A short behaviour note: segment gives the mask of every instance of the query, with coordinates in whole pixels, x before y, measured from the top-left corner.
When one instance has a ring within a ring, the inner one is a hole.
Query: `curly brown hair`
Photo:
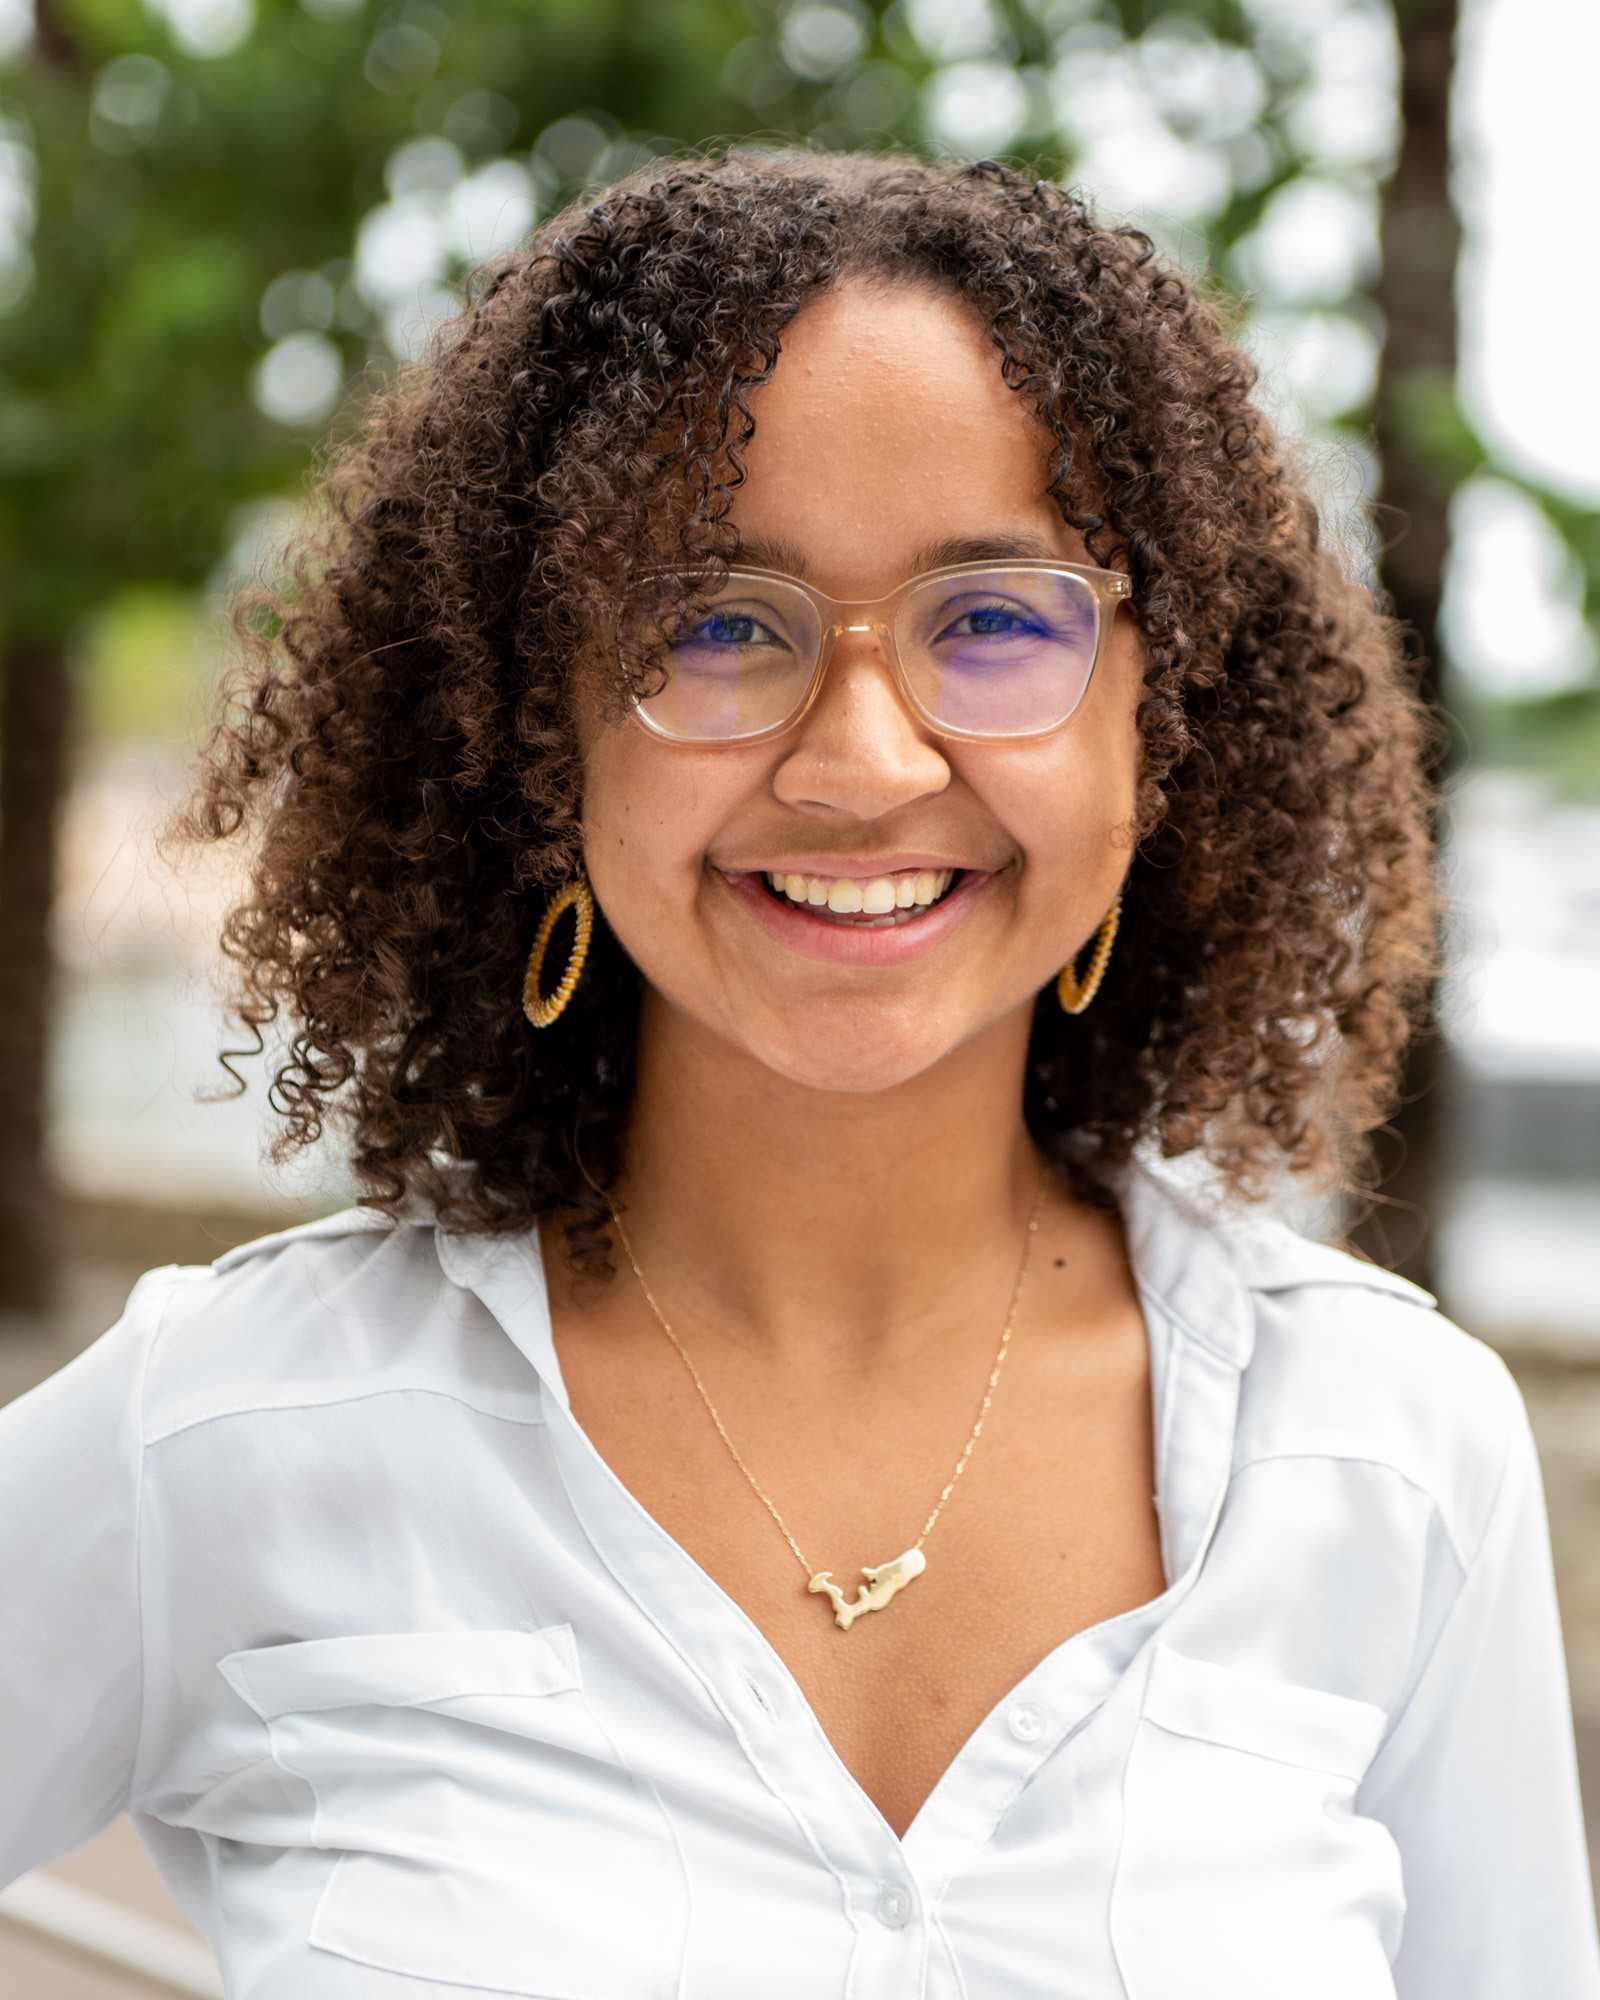
[[[198,839],[251,838],[249,885],[224,927],[241,1016],[257,1041],[280,1018],[294,1031],[273,1083],[282,1152],[315,1140],[331,1112],[347,1122],[364,1198],[389,1211],[419,1192],[457,1229],[509,1231],[562,1211],[577,1250],[604,1258],[605,1193],[621,1171],[632,1092],[640,978],[601,920],[589,969],[558,1028],[536,1033],[519,1009],[520,981],[543,898],[581,859],[583,785],[572,698],[603,607],[615,602],[648,547],[714,567],[739,553],[728,511],[753,424],[750,394],[772,374],[785,329],[809,301],[845,276],[940,287],[990,330],[1004,377],[1055,440],[1051,495],[1099,562],[1127,569],[1148,665],[1140,711],[1144,768],[1122,938],[1098,1001],[1079,1019],[1040,996],[1029,1055],[1024,1110],[1036,1142],[1091,1196],[1142,1141],[1170,1156],[1200,1150],[1234,1191],[1256,1194],[1282,1171],[1349,1176],[1390,1103],[1399,1057],[1435,960],[1425,716],[1409,687],[1392,626],[1319,539],[1318,514],[1253,398],[1254,370],[1212,310],[1137,230],[1099,225],[1079,197],[996,164],[735,151],[656,164],[542,226],[528,247],[479,273],[465,311],[427,356],[372,399],[357,436],[334,456],[284,582],[242,607],[247,652],[182,824]]]

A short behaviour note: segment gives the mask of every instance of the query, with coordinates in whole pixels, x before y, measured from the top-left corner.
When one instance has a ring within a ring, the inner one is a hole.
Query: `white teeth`
[[[956,871],[947,869],[902,872],[865,879],[809,876],[796,872],[769,871],[765,877],[770,887],[792,903],[826,909],[841,915],[883,916],[933,904],[949,889]]]

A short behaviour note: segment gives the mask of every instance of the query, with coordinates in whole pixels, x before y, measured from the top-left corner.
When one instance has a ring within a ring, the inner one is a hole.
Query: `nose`
[[[942,750],[907,705],[897,685],[888,654],[888,634],[872,625],[853,625],[840,630],[817,699],[785,743],[785,754],[774,777],[775,794],[785,804],[861,820],[874,819],[946,789],[952,774]]]

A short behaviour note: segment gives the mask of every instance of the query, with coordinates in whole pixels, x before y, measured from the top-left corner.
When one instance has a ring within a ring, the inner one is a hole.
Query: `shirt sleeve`
[[[138,1565],[138,1525],[141,1472],[140,1403],[145,1364],[165,1291],[153,1273],[139,1282],[118,1325],[59,1373],[0,1411],[0,1883],[81,1844],[125,1808],[137,1748],[143,1674]]]
[[[1504,1472],[1483,1536],[1420,1677],[1367,1775],[1357,1808],[1386,1824],[1401,1851],[1407,1908],[1394,1979],[1400,2000],[1600,2000],[1600,1961],[1542,1483],[1522,1401],[1508,1378],[1502,1378],[1511,1434]]]

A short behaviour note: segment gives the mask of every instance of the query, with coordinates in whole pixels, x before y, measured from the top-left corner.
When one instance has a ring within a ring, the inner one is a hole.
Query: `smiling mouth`
[[[964,869],[910,870],[867,878],[767,872],[760,877],[770,897],[825,922],[853,929],[885,929],[907,925],[928,914],[964,878]]]

